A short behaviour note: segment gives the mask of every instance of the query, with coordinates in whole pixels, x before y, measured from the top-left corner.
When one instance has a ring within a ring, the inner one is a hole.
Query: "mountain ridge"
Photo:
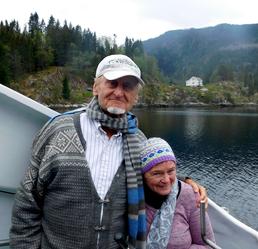
[[[183,29],[168,31],[157,37],[143,41],[144,49],[146,53],[155,57],[162,72],[168,78],[170,82],[177,83],[181,83],[194,75],[200,76],[206,82],[210,82],[219,80],[223,80],[217,72],[221,66],[225,66],[231,77],[228,77],[224,80],[230,80],[243,82],[247,85],[254,84],[258,87],[258,24],[245,24],[241,25],[229,24],[220,24],[212,27]],[[250,78],[248,83],[248,77]]]

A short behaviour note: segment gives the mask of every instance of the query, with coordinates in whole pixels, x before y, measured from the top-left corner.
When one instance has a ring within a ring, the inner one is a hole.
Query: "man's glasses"
[[[115,80],[107,80],[106,83],[109,88],[114,89],[118,87],[118,85],[122,85],[121,86],[123,90],[128,92],[131,91],[135,90],[137,87],[139,82],[138,81],[136,78],[132,77],[133,78]]]

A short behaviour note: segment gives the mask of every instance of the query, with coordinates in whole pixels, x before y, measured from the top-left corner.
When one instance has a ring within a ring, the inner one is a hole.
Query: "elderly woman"
[[[142,171],[144,178],[144,186],[146,206],[148,230],[147,245],[147,249],[157,249],[161,248],[176,249],[197,249],[208,248],[201,239],[200,220],[200,211],[196,205],[197,193],[194,193],[192,187],[177,179],[176,170],[176,158],[171,148],[167,142],[160,138],[149,138],[143,145],[141,153]],[[206,214],[206,220],[207,238],[215,242],[214,236],[208,215]]]

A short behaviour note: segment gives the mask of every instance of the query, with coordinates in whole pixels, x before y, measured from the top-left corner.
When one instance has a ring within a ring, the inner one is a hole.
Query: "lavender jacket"
[[[191,186],[181,182],[181,190],[177,200],[175,213],[173,221],[171,234],[168,245],[167,249],[198,249],[211,248],[205,245],[201,238],[200,225],[200,210],[196,206],[196,195],[193,191]],[[147,219],[148,227],[148,232],[153,219],[157,209],[156,209],[146,204]],[[206,212],[206,230],[207,238],[215,242],[214,234],[211,225],[209,218]]]

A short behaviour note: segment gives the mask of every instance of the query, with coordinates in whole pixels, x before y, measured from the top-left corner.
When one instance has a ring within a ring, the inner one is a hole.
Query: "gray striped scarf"
[[[173,220],[176,206],[176,202],[178,191],[178,182],[177,177],[172,187],[171,191],[168,197],[163,203],[160,209],[156,211],[155,216],[152,223],[150,227],[149,233],[147,237],[147,249],[167,249],[169,240],[171,233]]]
[[[122,132],[123,136],[123,147],[125,164],[127,180],[127,191],[128,213],[128,223],[129,243],[135,248],[141,249],[146,247],[146,222],[145,207],[143,185],[141,171],[141,165],[139,153],[140,149],[139,146],[141,141],[137,135],[137,120],[135,116],[131,113],[126,114],[121,117],[115,118],[108,115],[103,112],[99,105],[96,97],[94,97],[87,107],[86,112],[89,118],[96,120],[100,122],[102,126],[106,127]]]

